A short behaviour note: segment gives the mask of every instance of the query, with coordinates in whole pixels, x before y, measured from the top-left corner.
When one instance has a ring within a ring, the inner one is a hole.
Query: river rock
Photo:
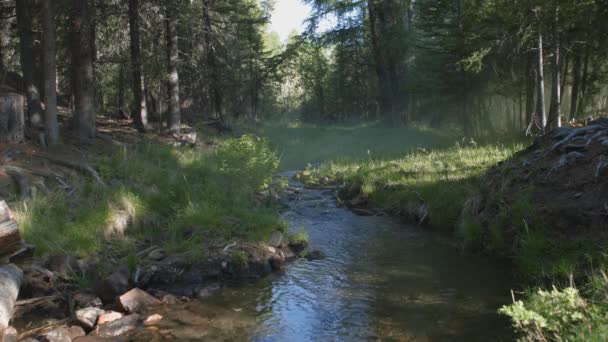
[[[268,244],[273,247],[278,248],[281,244],[283,241],[283,235],[280,231],[276,230],[271,235],[269,239],[269,243]]]
[[[140,323],[140,316],[136,314],[133,314],[111,322],[98,325],[91,335],[95,336],[104,337],[117,337],[137,328]]]
[[[112,322],[120,319],[124,317],[125,316],[121,313],[114,311],[107,311],[99,315],[97,322],[99,326],[100,325]]]
[[[16,329],[14,327],[10,326],[5,329],[3,339],[2,341],[5,342],[15,342],[19,341],[18,333]]]
[[[373,216],[374,214],[374,212],[370,210],[362,208],[355,207],[351,208],[351,209],[353,213],[359,216]]]
[[[61,327],[53,330],[49,332],[42,336],[41,341],[46,342],[70,342],[79,337],[86,336],[85,331],[81,327],[75,326],[69,327]]]
[[[159,322],[163,319],[163,316],[159,314],[152,314],[145,319],[143,323],[145,326],[152,325],[153,325]]]
[[[138,288],[135,288],[122,295],[118,298],[118,302],[121,308],[130,313],[138,312],[150,306],[157,305],[161,303],[158,299]]]
[[[88,328],[93,328],[95,325],[99,316],[105,311],[101,309],[94,307],[87,307],[89,308],[78,309],[75,313],[76,320],[83,325]]]
[[[118,337],[107,338],[96,336],[92,336],[91,335],[87,336],[79,337],[73,340],[73,342],[121,342],[125,342],[128,340],[126,338]]]

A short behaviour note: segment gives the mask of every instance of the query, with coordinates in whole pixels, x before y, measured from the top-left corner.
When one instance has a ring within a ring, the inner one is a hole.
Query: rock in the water
[[[159,322],[163,319],[163,316],[159,314],[154,314],[149,316],[143,321],[144,325],[153,325]]]
[[[325,254],[322,252],[318,250],[308,252],[305,256],[305,258],[310,261],[323,259],[325,258]]]
[[[110,302],[118,295],[119,295],[129,290],[129,274],[128,270],[118,270],[105,278],[101,281],[97,287],[97,292],[103,301]]]
[[[49,332],[42,336],[42,341],[47,342],[71,342],[78,337],[82,337],[86,335],[84,330],[80,327],[76,326],[69,327],[61,327],[53,330]]]
[[[154,297],[142,290],[137,288],[135,288],[122,295],[118,299],[119,305],[126,311],[131,313],[140,311],[150,306],[157,305],[161,303],[158,299]]]
[[[76,293],[73,297],[74,304],[76,309],[84,308],[93,307],[97,308],[102,306],[103,304],[100,298],[97,296],[93,294],[81,292],[80,293]]]
[[[96,336],[92,336],[91,335],[87,336],[79,337],[73,340],[73,342],[125,342],[128,340],[125,338],[117,337],[107,338]]]
[[[125,316],[121,313],[114,311],[107,311],[99,315],[97,322],[99,326],[100,325],[112,322],[120,319],[124,317]]]
[[[285,258],[279,255],[274,255],[269,259],[269,263],[272,269],[273,270],[278,271],[283,269],[284,267],[285,262]]]
[[[104,313],[104,310],[94,307],[90,307],[86,308],[80,309],[75,312],[75,316],[78,322],[79,322],[83,325],[88,328],[93,328],[95,325],[99,316]]]
[[[137,328],[140,323],[140,316],[136,314],[133,314],[111,322],[98,325],[96,329],[92,333],[93,336],[106,337],[117,337]]]
[[[280,246],[283,241],[283,234],[279,231],[274,231],[271,235],[269,241],[269,245],[276,248]]]

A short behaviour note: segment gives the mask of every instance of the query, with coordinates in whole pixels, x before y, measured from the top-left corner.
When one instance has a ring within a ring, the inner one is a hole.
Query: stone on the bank
[[[105,278],[100,283],[97,288],[97,292],[101,298],[105,301],[112,301],[116,296],[128,291],[129,287],[129,275],[128,270],[120,270],[111,274]]]
[[[98,325],[100,325],[118,320],[124,317],[125,316],[121,313],[114,311],[106,311],[106,312],[99,315],[97,322]]]
[[[41,340],[44,342],[71,342],[75,339],[86,335],[84,330],[80,327],[76,326],[69,327],[61,327],[53,330],[43,335]]]
[[[88,328],[93,328],[95,325],[99,316],[104,313],[104,310],[94,307],[90,307],[86,308],[80,309],[75,312],[75,316],[78,322]]]
[[[116,337],[124,334],[138,327],[140,323],[140,316],[136,314],[133,314],[111,322],[98,325],[96,329],[92,333],[93,336],[106,337]]]
[[[5,329],[3,338],[3,342],[15,342],[19,341],[18,334],[17,330],[14,327],[10,326]]]
[[[81,292],[80,293],[76,293],[73,297],[74,304],[76,309],[93,307],[97,308],[102,306],[103,304],[100,298],[97,296],[93,294]]]
[[[138,312],[150,306],[157,305],[161,303],[158,299],[138,288],[135,288],[122,295],[118,298],[118,302],[121,308],[130,313]]]
[[[273,254],[277,253],[276,252],[276,248],[271,246],[268,246],[267,248],[268,252],[272,253]]]
[[[276,248],[280,246],[283,241],[283,234],[279,231],[274,231],[271,235],[269,239],[269,245]]]
[[[144,325],[153,325],[159,322],[163,319],[163,316],[159,314],[155,314],[148,316],[144,321]]]
[[[91,335],[87,336],[79,337],[73,340],[73,342],[121,342],[125,341],[126,342],[128,340],[125,338],[115,337],[111,338],[107,338],[96,336],[92,336]]]

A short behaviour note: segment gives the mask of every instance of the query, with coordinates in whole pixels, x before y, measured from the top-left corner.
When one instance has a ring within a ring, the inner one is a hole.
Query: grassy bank
[[[157,244],[170,251],[191,253],[194,258],[203,255],[207,248],[224,244],[235,239],[246,240],[261,240],[282,225],[275,211],[256,200],[253,192],[267,186],[278,165],[278,157],[263,140],[249,136],[224,141],[212,152],[187,148],[178,148],[152,143],[144,143],[99,154],[93,161],[105,185],[83,176],[72,179],[75,190],[68,192],[58,189],[22,202],[17,207],[16,212],[25,240],[36,246],[36,254],[73,254],[83,257],[99,254],[120,257],[133,253],[141,245]]]

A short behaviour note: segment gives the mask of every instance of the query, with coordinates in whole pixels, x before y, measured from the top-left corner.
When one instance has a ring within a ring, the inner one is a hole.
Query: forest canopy
[[[96,116],[131,118],[140,132],[150,128],[148,122],[159,123],[165,132],[176,133],[183,121],[193,125],[207,122],[260,121],[275,123],[295,120],[334,123],[380,121],[392,125],[424,124],[437,127],[447,125],[459,128],[468,136],[497,131],[542,133],[545,129],[560,126],[562,121],[573,121],[603,115],[607,104],[605,88],[607,50],[605,44],[608,6],[604,1],[406,0],[305,0],[312,10],[305,32],[294,32],[285,43],[269,28],[275,2],[266,0],[94,1],[57,1],[27,0],[1,3],[0,42],[0,68],[5,86],[27,94],[27,128],[44,131],[50,144],[58,140],[59,121],[63,129],[75,128],[82,139],[94,137]],[[56,120],[55,102],[66,117]],[[321,22],[332,25],[320,29]]]

